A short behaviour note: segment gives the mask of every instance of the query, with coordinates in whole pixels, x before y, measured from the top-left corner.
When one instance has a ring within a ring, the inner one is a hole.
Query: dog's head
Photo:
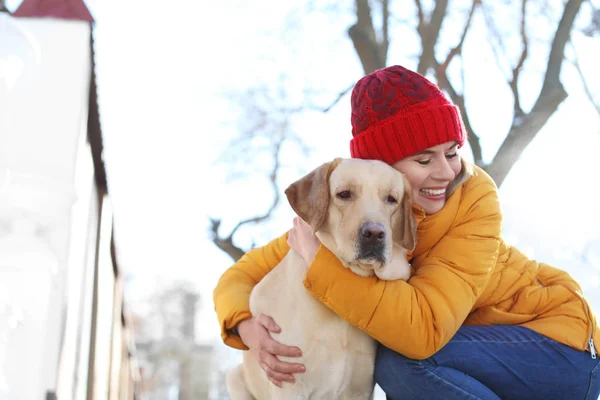
[[[324,164],[288,187],[285,192],[291,206],[298,215],[309,224],[324,245],[328,248],[350,269],[361,276],[380,275],[394,257],[394,252],[401,250],[413,250],[416,242],[416,226],[412,212],[411,190],[407,181],[402,174],[383,162],[374,160],[346,159],[336,159],[332,162]]]

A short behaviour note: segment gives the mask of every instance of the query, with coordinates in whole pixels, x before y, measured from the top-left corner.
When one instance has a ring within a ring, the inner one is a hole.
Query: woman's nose
[[[456,176],[456,175],[449,162],[445,157],[444,159],[437,164],[437,167],[433,175],[433,177],[439,180],[448,181],[452,181]]]

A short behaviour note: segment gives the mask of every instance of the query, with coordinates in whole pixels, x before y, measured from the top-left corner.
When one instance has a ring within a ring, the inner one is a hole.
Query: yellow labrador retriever
[[[295,384],[284,382],[282,389],[270,383],[254,356],[249,352],[244,352],[243,363],[230,371],[227,378],[228,390],[232,400],[250,400],[371,399],[374,388],[373,375],[376,350],[376,342],[365,333],[345,321],[312,297],[302,284],[308,267],[300,255],[291,249],[281,262],[253,289],[250,299],[250,308],[253,315],[263,313],[272,317],[283,331],[273,337],[281,343],[302,349],[303,357],[282,360],[303,363],[308,370],[304,373],[295,375]],[[360,276],[376,275],[384,280],[409,279],[410,267],[406,259],[406,253],[415,247],[416,228],[412,213],[411,191],[402,174],[380,161],[352,159],[337,159],[319,167],[286,189],[287,198],[294,211],[310,225],[324,246],[337,256],[345,266]]]

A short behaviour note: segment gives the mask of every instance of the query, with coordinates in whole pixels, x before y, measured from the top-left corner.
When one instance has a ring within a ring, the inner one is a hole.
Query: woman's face
[[[405,175],[412,186],[413,192],[413,199],[415,203],[423,208],[427,214],[433,214],[441,210],[445,204],[446,198],[446,191],[449,185],[457,176],[461,170],[461,162],[457,152],[458,146],[456,142],[448,142],[427,149],[421,152],[399,161],[392,165],[396,169]]]

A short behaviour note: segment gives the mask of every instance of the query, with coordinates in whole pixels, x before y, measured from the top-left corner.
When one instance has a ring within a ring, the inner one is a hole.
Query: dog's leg
[[[242,363],[228,371],[226,378],[226,381],[228,392],[232,400],[255,400],[250,392],[247,387],[245,381],[243,374],[243,368]]]

